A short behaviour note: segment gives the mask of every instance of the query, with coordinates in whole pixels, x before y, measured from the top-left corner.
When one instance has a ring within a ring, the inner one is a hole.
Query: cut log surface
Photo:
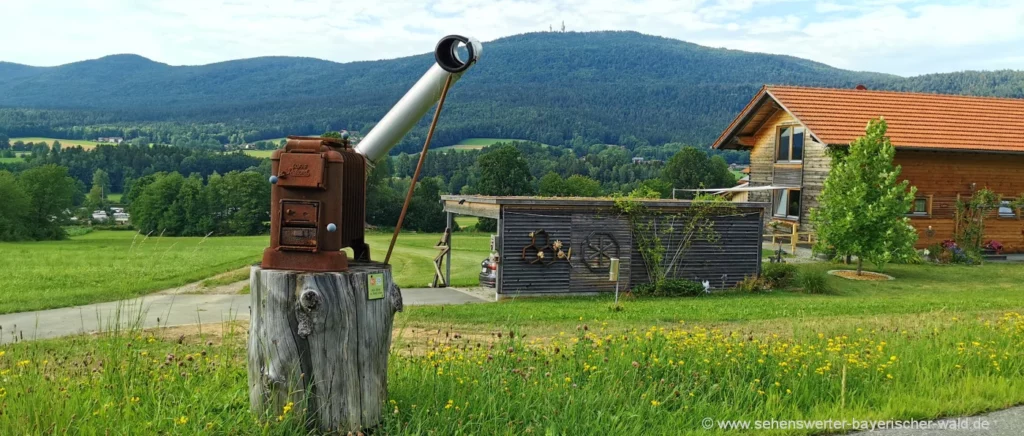
[[[403,309],[399,288],[393,284],[390,266],[378,263],[352,262],[349,271],[337,273],[312,273],[252,268],[250,278],[252,308],[248,347],[249,390],[251,407],[258,416],[269,419],[282,415],[286,405],[292,402],[292,413],[304,413],[307,424],[313,429],[325,432],[339,431],[346,432],[372,428],[380,423],[387,394],[387,367],[394,313]],[[383,275],[383,295],[380,299],[370,295],[368,282],[372,276]]]

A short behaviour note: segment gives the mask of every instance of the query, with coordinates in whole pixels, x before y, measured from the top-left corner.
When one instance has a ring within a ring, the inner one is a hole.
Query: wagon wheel
[[[585,263],[590,270],[596,272],[606,271],[610,268],[611,258],[619,258],[619,245],[612,235],[605,233],[595,232],[590,234],[584,242],[584,251],[583,255]]]

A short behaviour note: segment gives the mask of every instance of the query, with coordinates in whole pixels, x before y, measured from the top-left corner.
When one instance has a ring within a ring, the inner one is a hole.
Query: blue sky
[[[273,55],[307,56],[343,62],[397,57],[429,51],[440,36],[451,33],[473,35],[484,41],[520,33],[558,28],[563,20],[571,31],[631,30],[718,47],[792,55],[819,61],[841,68],[907,75],[975,69],[1024,69],[1024,1],[956,1],[890,0],[839,1],[769,0],[397,0],[345,0],[0,0],[3,22],[0,34],[0,60],[36,65],[55,65],[118,53],[134,53],[173,65],[202,64],[240,58]]]

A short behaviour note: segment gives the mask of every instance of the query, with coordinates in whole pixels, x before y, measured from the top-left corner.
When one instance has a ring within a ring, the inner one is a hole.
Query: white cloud
[[[7,18],[0,36],[0,60],[40,65],[52,65],[118,53],[136,53],[170,64],[196,64],[267,55],[309,56],[339,61],[381,59],[427,52],[443,34],[462,33],[489,40],[513,34],[558,28],[564,19],[568,30],[629,30],[687,40],[711,46],[790,54],[846,68],[902,73],[913,73],[971,68],[1024,68],[1024,5],[1011,1],[977,1],[950,5],[914,0],[833,1],[820,3],[810,0],[437,0],[373,0],[164,0],[144,2],[133,0],[0,0],[0,9]]]

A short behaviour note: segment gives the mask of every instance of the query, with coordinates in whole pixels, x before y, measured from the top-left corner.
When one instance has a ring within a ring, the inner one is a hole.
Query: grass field
[[[270,158],[274,150],[244,150],[245,155],[261,158]]]
[[[453,218],[459,227],[459,228],[465,231],[476,231],[475,226],[479,221],[479,217],[467,216],[457,216]]]
[[[193,238],[147,237],[124,231],[96,231],[64,241],[0,243],[0,257],[5,263],[0,279],[0,313],[5,313],[70,306],[129,298],[199,280],[257,262],[269,241],[267,236]],[[400,236],[392,261],[396,283],[403,287],[425,287],[433,276],[432,258],[438,253],[433,247],[440,237],[436,234],[404,233]],[[453,283],[460,285],[476,285],[478,264],[488,255],[489,235],[458,232],[453,238]],[[391,234],[372,233],[367,236],[374,260],[383,260]]]
[[[505,142],[517,141],[516,139],[496,138],[467,138],[454,145],[434,149],[430,151],[454,151],[479,150],[491,145],[498,143]]]
[[[21,141],[27,143],[31,142],[32,143],[46,142],[48,145],[52,145],[53,141],[58,140],[64,147],[69,146],[80,146],[84,149],[91,149],[96,147],[98,143],[94,141],[69,139],[44,138],[40,137],[22,137],[18,138],[9,138],[12,144],[17,141]]]
[[[398,317],[389,368],[387,412],[380,430],[383,434],[722,434],[703,425],[709,417],[713,428],[725,420],[858,420],[921,419],[974,414],[1024,403],[1024,323],[1020,267],[993,265],[971,268],[922,265],[891,268],[896,282],[846,283],[834,278],[835,294],[811,296],[785,290],[765,295],[738,294],[674,299],[627,300],[622,311],[611,311],[609,299],[532,299],[439,308],[409,307]],[[206,326],[204,335],[181,335],[178,330],[121,333],[98,338],[82,337],[0,346],[0,398],[0,411],[0,434],[43,433],[71,427],[82,433],[162,433],[307,434],[297,415],[305,406],[299,403],[263,418],[248,413],[246,350],[244,327],[222,336],[216,327]],[[778,430],[771,434],[810,434],[824,431]]]
[[[119,204],[123,196],[123,193],[112,193],[107,195],[108,202],[109,201],[113,203],[118,204]]]
[[[20,162],[24,160],[24,156],[32,154],[28,152],[15,152],[15,157],[0,157],[0,163],[11,163]]]
[[[0,280],[0,313],[4,313],[70,306],[128,298],[198,280],[257,261],[268,240],[263,237],[180,238],[147,237],[124,231],[96,231],[63,241],[0,243],[0,257],[5,263]]]

